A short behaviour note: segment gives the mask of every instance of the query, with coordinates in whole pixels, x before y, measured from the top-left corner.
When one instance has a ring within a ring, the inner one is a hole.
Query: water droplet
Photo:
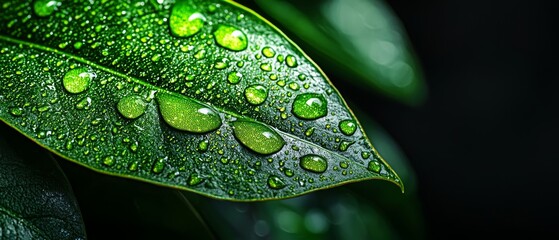
[[[272,71],[272,67],[271,64],[267,63],[264,63],[260,65],[261,70],[268,72]]]
[[[93,73],[89,72],[87,68],[79,68],[68,71],[63,78],[63,86],[68,92],[76,94],[84,91],[88,88],[91,81],[96,75]]]
[[[267,182],[269,187],[273,189],[281,189],[285,187],[286,185],[282,179],[274,175],[270,175]]]
[[[349,165],[347,162],[343,161],[339,163],[339,166],[344,169],[346,169],[350,166]]]
[[[201,184],[204,180],[200,175],[196,173],[192,173],[189,177],[187,181],[187,183],[189,186],[193,186]]]
[[[317,155],[310,154],[308,155],[302,156],[300,159],[300,166],[305,170],[317,173],[321,173],[325,172],[328,166],[327,160],[322,157]]]
[[[272,48],[268,47],[264,47],[262,50],[262,53],[265,57],[270,58],[274,57],[275,56],[275,52]]]
[[[304,74],[299,74],[298,77],[299,80],[302,81],[306,80],[306,75]]]
[[[164,159],[160,159],[155,162],[153,166],[152,171],[155,173],[161,173],[163,170],[165,166],[165,162],[166,158],[162,158]]]
[[[113,166],[116,162],[115,158],[112,156],[108,156],[104,158],[102,163],[107,166]]]
[[[137,95],[130,95],[120,99],[117,105],[117,108],[121,115],[129,119],[135,119],[142,115],[146,110],[147,106],[147,104],[143,99],[143,98]]]
[[[205,23],[206,19],[204,15],[196,11],[190,3],[184,2],[179,1],[173,6],[169,21],[172,34],[179,37],[189,37],[197,33],[201,30]]]
[[[290,168],[286,168],[284,169],[284,173],[287,177],[291,177],[295,175],[294,174],[293,170],[289,169]]]
[[[235,27],[231,26],[225,25],[220,24],[217,28],[213,33],[213,34],[218,45],[219,45],[230,50],[236,51],[240,51],[246,49],[248,44],[248,40],[246,35],[240,30]]]
[[[372,171],[377,173],[380,172],[381,168],[381,164],[377,161],[373,160],[374,161],[370,161],[368,165],[368,170]]]
[[[51,15],[61,4],[61,2],[53,0],[37,0],[36,2],[35,0],[33,7],[35,14],[39,16],[40,17],[45,17]]]
[[[289,67],[293,67],[292,68],[297,66],[298,65],[297,61],[295,57],[291,55],[288,55],[286,58],[286,63]]]
[[[236,84],[239,83],[242,77],[242,74],[237,72],[231,72],[228,76],[227,78],[228,82],[232,84]]]
[[[352,145],[355,142],[351,141],[342,141],[339,145],[339,150],[342,151],[347,151],[348,147]]]
[[[361,156],[363,159],[368,159],[370,157],[370,153],[368,152],[363,152],[362,151]]]
[[[92,100],[90,97],[86,97],[81,100],[76,104],[76,108],[80,110],[85,109],[87,109],[86,110],[90,108]]]
[[[19,107],[13,107],[12,109],[11,107],[9,111],[11,115],[16,116],[22,116],[23,114],[23,108]]]
[[[306,119],[311,120],[326,116],[327,112],[327,102],[325,98],[321,94],[311,93],[304,93],[306,94],[301,94],[296,97],[293,103],[292,110],[294,114],[298,117],[302,119]]]
[[[260,105],[261,104],[267,99],[268,93],[267,89],[263,86],[259,85],[254,85],[247,87],[245,90],[245,96],[247,100],[250,104],[256,105]]]
[[[348,120],[344,120],[339,123],[339,128],[342,133],[348,136],[350,136],[354,134],[357,128],[357,127],[354,121],[352,120],[346,119]]]
[[[234,135],[243,145],[256,152],[262,154],[271,154],[279,151],[284,146],[285,142],[281,136],[277,132],[266,126],[262,124],[255,122],[239,120],[232,123],[233,125]]]
[[[169,94],[160,92],[157,95],[160,111],[166,123],[177,129],[197,133],[204,133],[212,131],[220,127],[221,125],[221,119],[217,112],[210,107],[189,98],[176,96]]]
[[[200,141],[198,147],[198,151],[202,152],[206,152],[208,150],[209,142],[208,140],[202,140],[204,141]]]
[[[305,132],[305,134],[307,137],[312,135],[313,134],[315,129],[314,127],[312,127],[308,128]]]

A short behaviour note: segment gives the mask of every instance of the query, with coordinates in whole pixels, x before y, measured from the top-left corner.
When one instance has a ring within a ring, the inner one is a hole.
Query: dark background
[[[402,147],[416,171],[419,191],[430,239],[483,239],[487,237],[528,237],[532,239],[543,236],[547,239],[559,237],[558,180],[559,160],[557,102],[559,88],[556,57],[558,10],[555,1],[425,1],[387,0],[405,27],[423,66],[430,92],[426,103],[416,108],[407,107],[389,100],[372,98],[368,110],[395,139]],[[370,94],[357,92],[365,98],[371,99]]]

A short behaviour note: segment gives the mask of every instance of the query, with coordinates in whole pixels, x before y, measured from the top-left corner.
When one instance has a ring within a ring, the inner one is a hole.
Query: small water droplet
[[[321,94],[311,93],[304,93],[306,94],[301,94],[296,97],[293,103],[292,112],[298,117],[302,119],[306,119],[311,120],[326,116],[327,112],[327,102],[325,98]]]
[[[61,2],[54,0],[38,0],[34,2],[33,8],[36,15],[40,17],[45,17],[51,15],[61,4]]]
[[[75,94],[80,93],[88,89],[91,81],[95,76],[94,73],[89,72],[87,68],[79,68],[68,71],[63,78],[63,85],[66,90],[71,93]]]
[[[321,173],[325,172],[328,166],[327,160],[320,156],[312,154],[308,155],[302,156],[300,159],[300,165],[303,169],[316,173]]]
[[[355,142],[351,141],[342,141],[339,145],[339,150],[342,151],[347,151],[347,150],[349,147],[350,146]]]
[[[298,77],[299,80],[302,81],[306,80],[306,77],[308,77],[304,74],[299,74]]]
[[[263,154],[272,154],[281,150],[284,146],[285,142],[281,136],[277,132],[265,125],[255,122],[240,120],[238,120],[232,123],[234,132],[234,136],[245,146],[250,149],[258,153]]]
[[[209,144],[209,140],[202,140],[201,142],[200,140],[198,147],[198,151],[202,152],[206,152],[208,149]]]
[[[307,137],[312,135],[313,134],[315,129],[314,127],[312,127],[308,128],[305,132],[305,134]]]
[[[182,37],[189,37],[197,33],[201,30],[205,23],[206,19],[204,15],[196,11],[192,5],[184,1],[179,1],[173,6],[169,21],[171,31],[175,36]]]
[[[274,57],[275,55],[275,51],[270,47],[265,47],[262,49],[262,53],[265,57],[270,58]]]
[[[268,186],[273,189],[281,189],[285,187],[286,185],[283,180],[279,177],[274,175],[270,175],[267,182]]]
[[[10,114],[17,117],[18,116],[22,116],[23,114],[23,108],[19,107],[12,107],[14,108],[10,108],[9,113],[10,111]]]
[[[120,99],[117,105],[117,108],[121,115],[129,119],[135,119],[142,115],[146,110],[147,106],[147,104],[143,99],[143,98],[137,95],[130,95]]]
[[[285,168],[283,172],[284,172],[284,173],[287,177],[291,177],[295,175],[294,174],[293,170],[289,169],[290,168]]]
[[[344,169],[346,169],[350,166],[349,165],[347,162],[343,161],[339,163],[339,166]]]
[[[177,129],[197,133],[204,133],[212,131],[220,127],[222,123],[219,114],[209,106],[203,104],[189,98],[179,96],[175,96],[167,93],[159,92],[157,95],[160,111],[166,123]]]
[[[165,164],[166,158],[162,158],[164,159],[160,159],[155,162],[153,166],[152,171],[155,173],[161,173],[163,170],[165,166]]]
[[[200,184],[205,180],[197,173],[192,173],[189,177],[187,181],[187,184],[190,186],[195,186]]]
[[[262,63],[260,66],[261,70],[268,72],[272,71],[272,68],[271,64],[267,63]]]
[[[298,65],[297,61],[295,57],[291,55],[288,55],[286,58],[286,62],[287,66],[292,67],[292,68],[297,66]]]
[[[229,73],[229,74],[227,78],[228,82],[232,84],[236,84],[239,83],[242,77],[242,74],[237,72],[233,72]]]
[[[104,158],[102,163],[107,166],[113,166],[116,162],[115,158],[112,156],[108,156]]]
[[[368,163],[368,170],[378,173],[379,173],[381,169],[381,164],[377,161],[373,160]]]
[[[92,99],[89,97],[87,97],[82,99],[76,104],[76,108],[80,110],[84,110],[82,109],[88,110],[91,105]]]
[[[251,104],[255,105],[259,105],[261,104],[267,99],[268,93],[267,89],[263,86],[259,85],[254,85],[247,87],[245,90],[245,96],[247,101]]]
[[[354,121],[349,119],[345,120],[342,120],[339,124],[339,128],[342,133],[348,136],[350,136],[354,134],[357,128],[357,127]]]
[[[248,44],[248,40],[246,34],[235,27],[227,25],[220,24],[217,28],[213,33],[213,34],[218,45],[219,45],[230,50],[236,51],[240,51],[246,49]]]
[[[368,152],[363,152],[362,151],[361,156],[363,159],[368,159],[370,157],[370,153]]]

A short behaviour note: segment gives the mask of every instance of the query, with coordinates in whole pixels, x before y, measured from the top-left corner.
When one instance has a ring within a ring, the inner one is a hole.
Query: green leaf
[[[0,119],[43,146],[65,158],[101,172],[195,192],[216,198],[244,201],[286,198],[351,182],[373,179],[387,180],[403,187],[398,176],[375,150],[345,102],[320,69],[295,45],[278,30],[253,12],[231,1],[186,0],[177,2],[143,1],[48,1],[24,2],[6,1],[2,6],[0,37]],[[345,131],[338,129],[342,120]]]
[[[48,157],[48,152],[31,143],[21,136],[13,136],[15,131],[0,123],[0,182],[0,236],[4,239],[85,239],[85,232],[79,208],[75,200],[71,189],[65,177],[53,158]],[[4,136],[12,136],[9,140]]]
[[[423,102],[426,96],[426,86],[424,82],[421,67],[416,58],[406,32],[397,18],[388,6],[381,0],[327,0],[305,1],[255,0],[262,10],[278,22],[291,33],[301,39],[305,48],[315,52],[322,57],[323,63],[339,69],[344,73],[344,78],[358,86],[368,86],[380,93],[396,100],[412,105],[417,105]]]

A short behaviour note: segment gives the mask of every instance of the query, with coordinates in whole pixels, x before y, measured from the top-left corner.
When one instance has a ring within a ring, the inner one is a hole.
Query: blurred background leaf
[[[321,68],[334,68],[342,72],[343,80],[358,87],[367,86],[384,96],[412,106],[422,104],[426,96],[427,90],[420,64],[417,60],[405,29],[387,4],[380,0],[314,0],[308,1],[286,0],[253,0],[263,13],[302,47]]]
[[[48,155],[47,151],[38,146],[0,121],[0,162],[0,239],[86,239],[86,233],[79,207],[68,181],[54,159]],[[5,136],[9,136],[9,140]]]

